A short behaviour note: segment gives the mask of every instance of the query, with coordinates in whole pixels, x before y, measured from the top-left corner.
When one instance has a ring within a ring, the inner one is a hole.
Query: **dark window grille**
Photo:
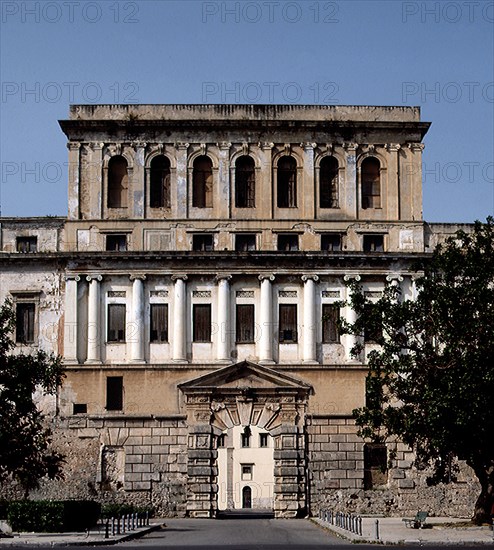
[[[106,236],[106,251],[127,251],[127,235],[123,234],[112,234]]]
[[[361,163],[361,182],[362,204],[362,208],[381,208],[381,192],[380,169],[380,163],[378,159],[374,157],[368,157]]]
[[[278,247],[278,251],[299,251],[299,236],[296,234],[279,234],[277,239]]]
[[[194,304],[193,309],[193,342],[211,342],[211,304]]]
[[[236,307],[236,343],[254,343],[254,305],[246,304],[238,304]]]
[[[323,304],[322,309],[322,339],[323,343],[339,343],[340,340],[338,326],[339,315],[340,315],[339,307],[333,304]]]
[[[235,164],[235,206],[238,208],[255,208],[255,164],[253,159],[249,156],[244,155],[238,158]]]
[[[254,251],[256,250],[256,236],[253,234],[237,234],[235,237],[235,250],[239,252]]]
[[[126,305],[124,304],[108,304],[108,342],[125,342]]]
[[[16,248],[17,252],[26,253],[33,253],[37,252],[37,236],[29,236],[25,237],[16,237]]]
[[[331,234],[321,234],[321,250],[326,251],[341,251],[342,245],[341,247],[342,239],[340,234],[333,233]]]
[[[34,343],[35,337],[35,304],[33,303],[22,302],[16,304],[16,342],[25,344]]]
[[[337,159],[335,157],[327,156],[321,160],[319,171],[320,184],[319,188],[320,192],[320,208],[338,208],[338,188],[339,168]]]
[[[116,377],[111,376],[107,377],[106,396],[106,409],[115,411],[123,409],[123,377],[118,376]]]
[[[165,155],[159,155],[152,159],[150,167],[150,207],[155,208],[170,208],[170,161]]]
[[[168,342],[168,304],[150,304],[150,341],[156,343]]]
[[[279,343],[297,343],[297,305],[293,304],[279,304]]]
[[[277,204],[278,208],[296,208],[297,204],[297,165],[296,161],[293,157],[285,156],[279,159],[277,169]]]
[[[192,238],[192,247],[194,251],[212,251],[214,247],[213,242],[213,234],[195,234]]]
[[[108,164],[108,208],[123,208],[127,207],[128,183],[128,165],[126,159],[122,156],[117,155],[111,158]]]
[[[210,158],[204,155],[196,158],[194,162],[193,173],[192,207],[209,208],[213,206],[212,198],[213,182],[212,162]]]

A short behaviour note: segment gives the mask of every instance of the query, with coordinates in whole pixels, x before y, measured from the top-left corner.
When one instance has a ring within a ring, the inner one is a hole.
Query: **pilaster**
[[[102,280],[102,276],[97,274],[92,274],[85,277],[89,284],[88,304],[87,345],[87,353],[86,364],[101,364],[101,326],[100,319],[101,315],[100,310],[100,284]]]
[[[177,150],[176,157],[176,185],[172,186],[171,193],[172,216],[178,218],[186,218],[188,215],[188,208],[187,163],[187,154],[190,143],[180,142],[175,144]]]
[[[217,349],[217,360],[226,363],[231,363],[230,336],[229,309],[230,309],[230,283],[231,275],[219,274],[216,278],[218,286],[218,311],[217,316],[219,329],[219,333]]]
[[[186,282],[188,277],[184,274],[174,274],[171,278],[174,283],[174,312],[173,337],[172,360],[175,362],[187,363],[186,345],[187,325],[187,293]]]
[[[260,319],[261,331],[259,345],[259,364],[274,364],[273,355],[273,316],[272,293],[272,283],[275,278],[273,274],[262,274],[258,277],[261,282],[260,299]]]
[[[78,291],[78,282],[81,280],[79,275],[66,274],[65,279],[66,283],[65,294],[65,305],[64,328],[63,355],[65,364],[78,364],[77,347],[77,342],[78,328],[77,324],[78,310],[78,303],[77,299]]]
[[[80,197],[80,142],[69,142],[67,145],[69,151],[68,168],[68,219],[73,220],[80,218],[80,203],[79,205]]]
[[[358,143],[347,143],[343,145],[346,152],[346,163],[345,198],[345,206],[347,216],[354,219],[358,218],[358,203],[359,205],[357,175],[356,156],[358,147]],[[344,206],[341,203],[340,206]]]
[[[131,320],[132,318],[130,345],[130,361],[133,363],[145,363],[145,359],[144,342],[145,338],[144,331],[145,326],[144,315],[144,281],[147,277],[143,274],[132,274],[129,279],[133,282],[132,297],[132,311]]]
[[[317,330],[318,324],[316,318],[316,284],[319,279],[318,275],[303,275],[302,280],[304,283],[304,297],[303,320],[303,362],[307,364],[313,364],[317,363],[316,343],[317,341]]]

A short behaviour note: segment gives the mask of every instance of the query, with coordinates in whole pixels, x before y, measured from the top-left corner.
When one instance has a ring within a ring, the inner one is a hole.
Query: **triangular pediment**
[[[270,368],[247,361],[243,361],[236,364],[227,366],[196,378],[179,385],[179,388],[185,393],[192,392],[196,393],[201,389],[205,391],[232,390],[285,390],[312,392],[312,386],[291,376],[281,373]]]

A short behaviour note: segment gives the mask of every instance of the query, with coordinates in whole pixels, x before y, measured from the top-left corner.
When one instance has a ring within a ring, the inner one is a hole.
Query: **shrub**
[[[15,501],[8,504],[7,511],[7,518],[13,530],[20,531],[53,532],[76,531],[82,531],[96,524],[100,514],[101,508],[100,504],[93,501]]]

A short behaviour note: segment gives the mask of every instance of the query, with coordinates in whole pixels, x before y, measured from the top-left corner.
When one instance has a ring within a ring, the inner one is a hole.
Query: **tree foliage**
[[[0,483],[10,478],[18,482],[26,492],[38,486],[39,480],[45,475],[51,478],[60,477],[63,458],[60,454],[49,450],[51,439],[51,432],[46,424],[44,415],[39,411],[33,398],[33,394],[53,395],[62,381],[63,373],[61,358],[40,350],[30,355],[12,353],[15,346],[12,336],[15,325],[15,317],[11,302],[7,301],[0,308]]]
[[[473,469],[481,485],[481,492],[475,505],[473,521],[479,523],[489,521],[494,501],[494,220],[489,217],[485,224],[476,221],[472,232],[460,232],[436,248],[430,260],[419,266],[421,275],[416,281],[416,299],[404,299],[397,285],[388,284],[379,300],[369,304],[358,285],[354,283],[351,304],[359,316],[355,324],[343,327],[346,332],[361,336],[366,332],[376,335],[379,347],[368,354],[367,405],[353,412],[361,435],[376,442],[383,442],[395,435],[415,451],[417,468],[432,467],[431,483],[452,480],[454,476],[451,466],[456,458],[463,460]],[[365,345],[360,337],[353,353],[361,354]]]

